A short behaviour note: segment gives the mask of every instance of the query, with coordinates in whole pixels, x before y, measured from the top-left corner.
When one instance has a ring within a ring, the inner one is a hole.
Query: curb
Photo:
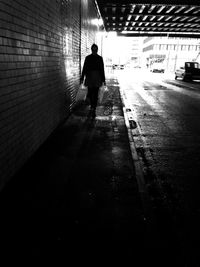
[[[144,221],[147,221],[148,225],[148,232],[152,234],[155,223],[155,219],[154,217],[150,199],[146,185],[143,172],[143,169],[141,165],[141,161],[138,155],[135,145],[134,139],[132,135],[132,130],[137,127],[137,123],[134,119],[134,115],[129,103],[124,92],[123,91],[119,85],[119,87],[120,97],[122,102],[124,118],[125,120],[125,124],[127,129],[130,148],[132,158],[135,169],[136,178],[140,195],[144,212]],[[134,121],[134,127],[133,129],[132,125]]]

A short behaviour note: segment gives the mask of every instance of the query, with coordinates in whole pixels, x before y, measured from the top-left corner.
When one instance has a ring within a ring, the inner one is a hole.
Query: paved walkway
[[[74,262],[85,259],[95,266],[99,261],[107,259],[125,262],[126,261],[135,266],[144,266],[143,262],[150,262],[150,256],[146,254],[149,250],[155,264],[155,256],[151,249],[151,245],[147,241],[148,237],[133,163],[130,151],[128,137],[124,119],[121,100],[117,80],[111,79],[107,82],[109,90],[102,103],[97,109],[97,117],[94,119],[87,117],[89,107],[84,103],[79,103],[73,113],[61,127],[48,139],[31,159],[4,189],[0,196],[2,232],[2,241],[7,252],[15,251],[18,258],[31,260],[40,259],[56,260],[73,258]],[[140,264],[134,265],[138,260]]]

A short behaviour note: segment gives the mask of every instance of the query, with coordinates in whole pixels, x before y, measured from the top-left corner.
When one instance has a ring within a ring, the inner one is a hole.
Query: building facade
[[[185,61],[196,61],[200,60],[198,56],[200,49],[200,39],[194,38],[186,38],[166,37],[149,37],[144,39],[143,46],[143,64],[149,69],[153,63],[158,62],[163,62],[165,67],[166,71],[173,72],[177,68],[183,65]]]

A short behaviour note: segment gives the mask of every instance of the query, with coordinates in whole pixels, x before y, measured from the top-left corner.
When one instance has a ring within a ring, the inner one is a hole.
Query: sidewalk
[[[120,255],[134,262],[137,255],[136,247],[139,251],[144,245],[145,227],[141,203],[128,141],[127,131],[124,120],[118,84],[116,80],[112,79],[107,82],[109,92],[102,104],[98,106],[96,120],[87,117],[89,107],[85,104],[79,104],[66,122],[53,134],[24,167],[11,181],[0,195],[1,212],[4,229],[3,238],[10,244],[20,243],[25,244],[23,250],[25,255],[32,253],[38,257],[68,257],[75,254],[86,258],[92,255],[102,259],[109,255],[117,259]]]

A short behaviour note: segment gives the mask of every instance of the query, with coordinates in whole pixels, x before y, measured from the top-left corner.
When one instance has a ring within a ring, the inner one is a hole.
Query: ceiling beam
[[[132,0],[94,0],[98,3],[106,31],[113,31],[120,32],[124,30],[138,32],[140,37],[142,29],[147,32],[152,31],[158,34],[158,30],[161,32],[169,31],[171,35],[174,32],[178,37],[178,30],[180,33],[180,37],[184,34],[188,36],[194,34],[196,38],[197,34],[200,34],[200,0]]]
[[[200,34],[192,34],[194,33],[189,34],[188,32],[188,34],[177,32],[179,33],[174,33],[162,32],[158,33],[154,32],[153,33],[145,32],[138,32],[132,33],[126,32],[128,33],[122,33],[118,32],[117,34],[118,36],[129,37],[162,37],[160,36],[167,37],[174,37],[191,38],[200,38]]]
[[[165,29],[167,29],[167,31],[176,32],[178,31],[183,32],[188,32],[192,34],[193,33],[199,33],[200,35],[200,29],[196,30],[198,29],[187,27],[177,27],[163,26],[159,26],[161,27],[154,25],[156,26],[136,26],[132,27],[130,26],[122,27],[121,26],[122,30],[116,30],[120,32],[125,29],[122,28],[126,28],[126,31],[146,31],[148,29],[149,32],[150,30],[157,31],[161,31]],[[107,27],[110,29],[117,28],[113,25],[111,25]],[[141,30],[142,29],[144,30]]]
[[[137,29],[143,29],[145,31],[146,29],[150,29],[148,31],[154,30],[155,31],[162,31],[160,30],[164,29],[162,30],[167,29],[167,31],[171,31],[174,32],[178,31],[183,32],[194,32],[192,33],[196,32],[200,34],[200,29],[198,30],[187,27],[186,29],[186,27],[182,28],[178,27],[162,26],[163,27],[155,26],[135,26],[133,27],[127,26],[127,31],[133,31]]]
[[[193,15],[177,14],[179,15],[171,14],[156,14],[142,13],[144,14],[138,13],[133,13],[135,14],[127,13],[126,14],[119,12],[121,13],[114,14],[108,13],[104,14],[105,19],[108,20],[112,20],[112,17],[117,17],[120,22],[120,17],[123,17],[123,20],[121,21],[127,21],[127,18],[129,15],[133,17],[128,21],[132,21],[134,17],[138,16],[142,18],[145,16],[152,17],[156,17],[158,18],[162,16],[164,18],[162,19],[172,17],[174,20],[176,17],[180,17],[180,19],[184,17],[186,19],[184,20],[190,19],[194,17],[196,17],[197,20],[199,16],[200,15]],[[107,18],[109,19],[106,19]]]
[[[176,5],[185,5],[200,6],[200,3],[197,3],[197,0],[189,0],[191,1],[185,0],[97,0],[97,2],[101,5],[115,5],[120,4],[118,5],[137,4],[155,4]]]
[[[151,27],[152,24],[163,24],[162,28],[163,27],[169,27],[174,24],[174,25],[178,25],[180,24],[184,26],[185,25],[190,24],[192,28],[194,25],[200,29],[200,24],[198,23],[194,23],[190,22],[184,23],[180,21],[181,22],[166,21],[162,21],[158,22],[158,21],[153,22],[149,20],[147,21],[128,21],[130,22],[122,21],[115,21],[111,20],[113,21],[107,21],[106,24],[108,26],[113,24],[113,23],[118,27],[140,27],[139,24],[144,24],[148,23],[150,25],[146,27]],[[165,26],[165,24],[168,24],[169,26]],[[127,24],[128,22],[128,26]]]

